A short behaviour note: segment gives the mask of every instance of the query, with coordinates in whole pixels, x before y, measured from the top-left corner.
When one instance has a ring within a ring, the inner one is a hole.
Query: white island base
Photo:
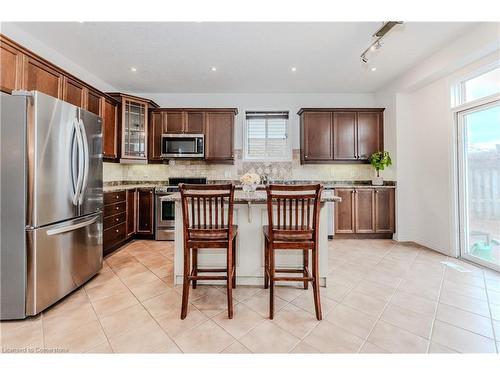
[[[237,285],[251,285],[255,286],[264,284],[264,239],[262,227],[268,223],[267,208],[265,200],[250,200],[247,202],[235,200],[234,209],[234,224],[238,225],[238,231],[236,243],[236,267]],[[181,203],[179,197],[169,196],[170,200],[175,200],[175,256],[174,271],[175,277],[174,281],[175,285],[183,283],[183,228]],[[327,208],[323,201],[320,208],[319,238],[319,260],[320,286],[326,286],[326,279],[328,268],[328,259]],[[226,249],[198,249],[198,268],[226,268]],[[302,268],[303,257],[302,250],[276,250],[276,268]],[[204,280],[197,283],[202,284],[225,284],[225,281],[210,281]],[[331,197],[328,201],[333,201],[335,197]],[[280,282],[280,284],[287,284],[287,282]]]

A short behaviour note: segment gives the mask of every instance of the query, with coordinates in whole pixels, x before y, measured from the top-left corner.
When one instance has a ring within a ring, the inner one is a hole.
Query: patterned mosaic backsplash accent
[[[293,150],[293,159],[289,161],[270,162],[264,161],[250,161],[242,160],[242,150],[235,150],[236,158],[234,165],[222,165],[210,164],[197,160],[177,160],[170,164],[130,164],[104,163],[103,177],[105,182],[118,181],[163,181],[171,177],[205,177],[209,180],[238,180],[240,176],[248,172],[253,172],[260,175],[265,174],[272,180],[335,181],[370,180],[376,174],[370,165],[348,164],[300,165],[300,150]],[[388,170],[380,174],[387,179],[393,180],[393,171]]]

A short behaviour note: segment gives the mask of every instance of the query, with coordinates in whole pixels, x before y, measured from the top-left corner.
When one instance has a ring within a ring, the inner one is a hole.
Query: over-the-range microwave
[[[204,158],[204,134],[162,134],[161,155],[162,158]]]

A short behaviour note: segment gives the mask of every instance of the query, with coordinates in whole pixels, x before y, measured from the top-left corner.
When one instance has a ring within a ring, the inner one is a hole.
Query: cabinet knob
[[[306,158],[308,158],[308,155],[303,156]]]
[[[119,207],[114,208],[117,210],[119,210]]]
[[[119,231],[119,229],[116,229],[115,232],[118,233]]]
[[[119,218],[116,218],[115,221],[118,222],[119,220]]]
[[[118,197],[120,196],[116,195],[116,199],[120,198]]]

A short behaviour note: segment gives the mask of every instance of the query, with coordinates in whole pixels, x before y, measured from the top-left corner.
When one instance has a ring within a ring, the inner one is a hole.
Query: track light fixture
[[[389,21],[384,23],[372,36],[377,38],[360,56],[363,63],[366,64],[368,63],[367,53],[379,50],[382,46],[381,40],[385,37],[390,30],[397,25],[402,24],[402,21]]]

